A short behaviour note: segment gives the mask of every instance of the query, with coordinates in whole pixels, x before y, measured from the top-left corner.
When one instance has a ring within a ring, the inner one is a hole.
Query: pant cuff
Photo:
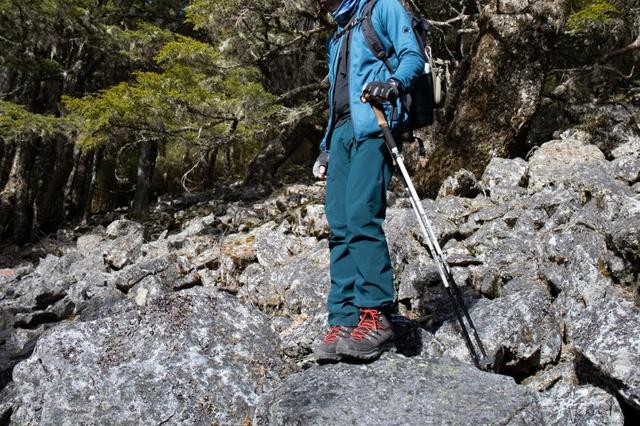
[[[376,309],[388,316],[392,314],[394,310],[394,303],[392,302],[384,302],[382,303],[378,303],[364,304],[364,306],[358,305],[359,308],[370,309]]]
[[[330,326],[357,326],[359,322],[359,313],[355,313],[350,315],[348,314],[343,314],[329,313],[328,322]]]

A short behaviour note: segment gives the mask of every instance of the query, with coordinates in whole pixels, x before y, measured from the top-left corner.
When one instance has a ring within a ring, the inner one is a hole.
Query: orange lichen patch
[[[0,269],[0,277],[9,277],[13,275],[13,270],[11,269]]]
[[[220,244],[220,253],[233,259],[235,263],[248,259],[252,259],[255,255],[253,244],[255,238],[254,235],[235,235],[227,238]]]
[[[306,314],[300,314],[298,315],[294,315],[293,318],[293,323],[292,323],[290,328],[294,328],[301,325],[305,321],[310,317]]]

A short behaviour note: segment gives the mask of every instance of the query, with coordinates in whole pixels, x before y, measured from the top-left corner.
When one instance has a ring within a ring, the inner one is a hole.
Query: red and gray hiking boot
[[[351,332],[356,327],[348,326],[330,326],[329,330],[321,341],[313,347],[313,354],[316,361],[337,361],[341,358],[336,352],[337,343],[343,339],[348,338]]]
[[[347,356],[362,359],[372,359],[377,357],[383,352],[393,347],[394,334],[391,323],[382,312],[376,309],[360,309],[360,321],[357,327],[353,330],[348,338],[339,340],[336,349],[337,356]]]

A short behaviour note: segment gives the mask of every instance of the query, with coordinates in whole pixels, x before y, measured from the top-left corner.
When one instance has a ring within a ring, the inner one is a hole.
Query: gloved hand
[[[392,102],[396,100],[400,95],[399,81],[391,78],[388,82],[374,81],[365,85],[362,95],[369,95],[375,102],[383,102],[387,101]]]
[[[324,180],[326,177],[326,172],[328,167],[328,163],[329,155],[327,151],[321,151],[313,167],[313,174],[317,179]]]

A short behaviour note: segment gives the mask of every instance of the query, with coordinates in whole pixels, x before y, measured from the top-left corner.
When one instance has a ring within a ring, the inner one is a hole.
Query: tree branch
[[[297,43],[302,40],[307,39],[314,34],[325,30],[325,27],[321,26],[317,27],[305,32],[299,32],[297,36],[287,42],[277,46],[276,48],[269,50],[262,55],[258,57],[251,62],[256,63],[263,61],[267,59],[271,56],[277,53],[277,54],[284,55],[290,52],[289,48]]]
[[[476,16],[477,15],[473,15],[461,14],[457,16],[444,21],[438,21],[428,20],[429,23],[434,26],[446,26],[450,27],[454,25],[451,25],[458,22],[464,22],[470,19],[471,18],[475,18]]]
[[[323,82],[313,83],[295,88],[290,91],[285,93],[281,95],[276,99],[274,103],[280,103],[288,99],[296,96],[302,93],[306,92],[320,89],[326,85],[325,80],[321,81]]]
[[[613,57],[622,55],[629,52],[640,48],[640,33],[637,38],[633,42],[626,46],[622,48],[613,51],[605,55],[599,62],[603,63],[607,61]]]

